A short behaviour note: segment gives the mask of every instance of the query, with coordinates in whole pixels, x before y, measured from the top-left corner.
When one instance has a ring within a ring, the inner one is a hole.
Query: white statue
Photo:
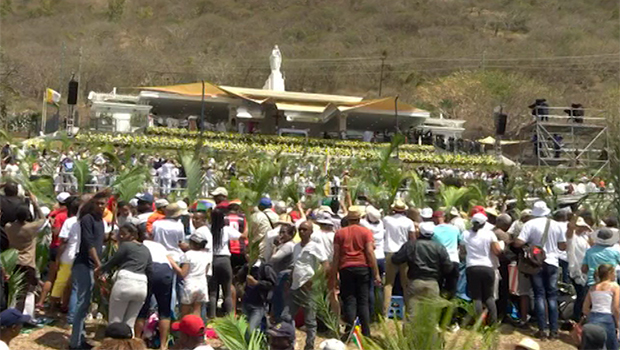
[[[282,59],[281,53],[277,45],[276,44],[274,48],[272,51],[270,58],[270,66],[272,71],[280,71]]]
[[[285,91],[285,86],[283,74],[280,70],[282,61],[282,56],[280,51],[277,45],[275,45],[269,58],[271,71],[269,78],[266,81],[262,89],[268,90],[279,91]]]

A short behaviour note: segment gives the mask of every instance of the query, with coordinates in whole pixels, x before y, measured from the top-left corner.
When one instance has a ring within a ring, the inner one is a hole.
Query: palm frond
[[[446,186],[444,185],[440,187],[439,194],[439,204],[444,207],[448,210],[453,207],[457,207],[460,208],[462,204],[463,204],[467,194],[471,189],[464,187],[458,188],[454,186]]]
[[[116,177],[114,182],[111,186],[113,190],[121,201],[128,201],[135,197],[135,195],[143,189],[144,185],[151,181],[151,176],[148,167],[142,165],[138,165],[133,167],[122,170]]]
[[[14,306],[16,302],[17,296],[25,292],[25,272],[19,272],[16,270],[18,255],[18,251],[15,249],[4,250],[0,255],[0,258],[2,262],[3,269],[9,277],[8,282],[8,300],[7,302],[8,306]]]
[[[77,181],[78,187],[78,193],[87,193],[87,186],[91,181],[92,177],[89,165],[87,161],[83,160],[78,160],[74,162],[74,171],[73,175],[74,175]]]
[[[266,340],[264,334],[258,329],[249,334],[249,340],[246,336],[249,330],[249,325],[244,315],[238,318],[231,314],[230,314],[224,317],[218,318],[212,321],[215,330],[219,338],[227,349],[236,349],[259,350],[264,349]]]
[[[200,159],[195,153],[180,153],[179,158],[187,176],[186,185],[186,197],[193,203],[199,197],[202,192],[206,179],[202,171],[202,167]]]
[[[321,266],[312,278],[311,301],[316,307],[318,319],[324,323],[328,329],[331,337],[340,338],[341,333],[339,316],[333,312],[331,306],[329,298],[329,289],[327,283],[328,280],[326,271]]]
[[[410,172],[412,173],[408,176],[410,180],[408,192],[407,196],[407,200],[415,206],[420,207],[425,207],[427,202],[426,195],[427,185],[426,181],[422,180],[418,174],[414,172]]]

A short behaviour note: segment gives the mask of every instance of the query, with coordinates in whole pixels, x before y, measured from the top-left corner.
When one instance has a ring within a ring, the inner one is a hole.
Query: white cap
[[[138,199],[137,198],[133,198],[129,201],[129,205],[133,207],[137,207],[138,203]]]
[[[429,222],[424,222],[420,223],[419,227],[420,233],[422,236],[429,237],[433,235],[435,227],[435,225],[433,222],[427,221]]]
[[[481,224],[485,224],[487,221],[487,216],[481,213],[477,213],[471,218],[472,223],[475,222]]]
[[[426,207],[427,208],[423,208],[420,212],[420,216],[424,219],[431,219],[433,214],[433,212],[432,208]]]
[[[65,204],[66,200],[71,196],[68,192],[62,192],[57,195],[56,200],[61,204]]]
[[[219,195],[228,196],[228,192],[225,188],[221,187],[217,187],[212,193],[213,198],[214,197]]]
[[[159,199],[155,201],[155,207],[158,209],[165,207],[169,205],[169,202],[165,199]]]
[[[319,345],[319,350],[346,350],[347,348],[345,344],[341,341],[337,339],[328,339],[324,341]]]

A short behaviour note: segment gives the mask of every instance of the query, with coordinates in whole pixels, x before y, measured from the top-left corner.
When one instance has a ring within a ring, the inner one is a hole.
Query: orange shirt
[[[365,254],[366,248],[366,244],[373,241],[373,233],[368,229],[356,224],[341,229],[336,232],[334,239],[334,244],[339,246],[340,259],[339,262],[339,269],[343,269],[349,267],[369,267],[370,263],[367,259]]]
[[[147,220],[146,229],[148,233],[152,233],[153,222],[164,219],[166,217],[165,214],[162,213],[158,211],[155,211]]]

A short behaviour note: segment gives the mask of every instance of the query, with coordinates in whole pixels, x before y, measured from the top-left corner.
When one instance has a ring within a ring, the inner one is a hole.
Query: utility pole
[[[383,96],[382,95],[383,76],[385,61],[387,57],[387,51],[383,51],[381,58],[380,76],[379,89],[379,97]]]
[[[66,46],[64,42],[63,42],[61,46],[60,69],[59,67],[59,82],[57,87],[57,91],[62,94],[63,92],[62,88],[63,86],[63,79],[64,71],[63,73],[64,67],[64,61]]]

